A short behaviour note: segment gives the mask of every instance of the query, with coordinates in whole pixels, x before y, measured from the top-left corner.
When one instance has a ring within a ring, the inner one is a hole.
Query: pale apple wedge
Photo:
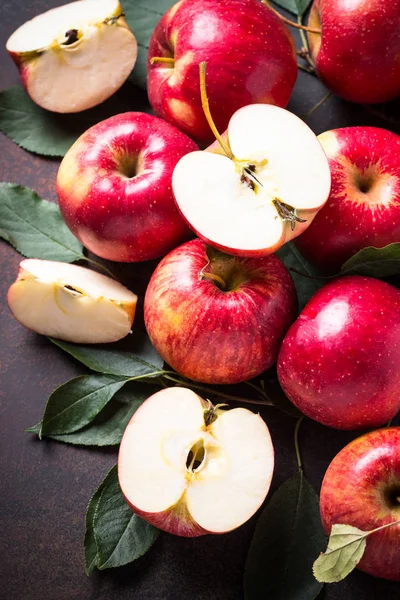
[[[173,178],[173,191],[178,208],[190,227],[206,242],[224,251],[241,256],[261,256],[274,252],[286,242],[302,233],[310,224],[318,211],[326,203],[330,189],[330,174],[327,159],[320,144],[311,129],[300,119],[285,109],[270,105],[256,104],[239,109],[230,120],[227,132],[223,137],[230,156],[224,154],[215,142],[206,152],[193,152],[181,158],[174,171]]]
[[[132,418],[126,429],[121,443],[118,461],[118,472],[121,489],[127,501],[135,512],[149,522],[161,529],[180,536],[193,537],[209,533],[223,533],[233,530],[248,520],[262,504],[269,490],[274,464],[274,452],[268,428],[260,416],[242,408],[226,411],[213,407],[189,389],[175,387],[162,390],[146,400]]]
[[[16,319],[24,326],[38,333],[77,343],[104,343],[116,341],[124,337],[130,332],[134,319],[137,300],[137,296],[115,280],[91,270],[81,267],[64,263],[34,259],[26,259],[21,262],[17,279],[9,289],[7,299],[9,307]]]
[[[104,101],[120,88],[129,75],[135,63],[137,55],[137,43],[124,18],[121,6],[118,0],[80,0],[51,10],[25,23],[15,31],[7,41],[6,48],[20,70],[23,84],[33,101],[47,110],[62,113],[73,113],[90,108]]]

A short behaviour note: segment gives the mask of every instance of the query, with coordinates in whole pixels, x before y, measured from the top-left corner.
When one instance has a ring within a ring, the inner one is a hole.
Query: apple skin
[[[328,535],[333,524],[347,524],[368,531],[400,519],[400,499],[396,503],[396,498],[400,498],[400,427],[392,427],[370,432],[354,440],[338,453],[329,466],[323,480],[320,498],[320,508],[323,525]],[[400,582],[400,523],[367,537],[365,553],[356,568],[374,576]]]
[[[192,137],[204,143],[213,141],[214,137],[204,115],[201,103],[199,77],[199,63],[207,61],[206,84],[210,110],[219,132],[226,130],[230,118],[239,108],[254,103],[266,103],[286,107],[297,76],[296,51],[291,34],[276,14],[258,0],[183,0],[175,5],[162,17],[151,37],[148,55],[148,93],[151,106],[156,113]],[[154,57],[175,57],[175,67],[159,63],[151,65],[150,60]]]
[[[323,133],[318,138],[323,147],[328,159],[332,180],[331,193],[325,206],[320,210],[307,230],[295,240],[296,245],[302,254],[311,262],[326,271],[337,272],[344,262],[360,250],[368,246],[381,247],[393,242],[400,242],[400,136],[384,129],[360,126],[337,129]]]
[[[184,154],[198,149],[195,143],[173,126],[151,115],[138,112],[127,112],[107,119],[90,128],[72,146],[61,163],[57,178],[57,189],[60,209],[65,222],[74,234],[90,251],[103,258],[114,261],[133,262],[154,259],[162,256],[191,235],[176,207],[172,191],[172,173],[177,162]]]
[[[382,103],[400,96],[400,73],[399,69],[400,39],[398,32],[400,28],[400,0],[391,0],[386,2],[381,0],[314,0],[307,25],[322,30],[322,34],[308,33],[311,52],[319,77],[327,87],[339,96],[349,101],[363,104]]]
[[[260,374],[275,362],[282,339],[296,315],[297,300],[294,285],[288,271],[281,261],[273,255],[258,259],[220,258],[212,261],[211,266],[213,272],[225,277],[225,281],[233,283],[233,290],[224,292],[211,281],[200,277],[201,273],[209,268],[209,259],[206,252],[207,247],[203,241],[196,239],[188,242],[175,249],[161,261],[152,276],[145,295],[144,312],[146,329],[154,346],[166,362],[182,375],[196,381],[219,384],[233,384],[247,380]],[[234,270],[229,278],[227,274],[232,265]]]
[[[389,284],[372,278],[356,276],[348,276],[336,280],[323,287],[313,296],[289,330],[281,346],[278,359],[278,377],[283,390],[295,406],[309,417],[327,426],[348,430],[381,426],[394,417],[400,408],[400,397],[398,392],[400,384],[400,291]]]

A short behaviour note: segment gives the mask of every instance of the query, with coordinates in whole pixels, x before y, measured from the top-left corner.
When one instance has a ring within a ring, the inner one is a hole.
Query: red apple
[[[145,295],[144,314],[147,331],[154,346],[167,363],[184,376],[197,381],[222,384],[231,384],[247,380],[260,374],[275,362],[280,344],[296,313],[296,294],[293,282],[285,266],[273,255],[256,259],[247,259],[228,256],[212,249],[199,239],[194,239],[175,249],[161,261],[152,276]]]
[[[321,34],[309,33],[310,50],[316,65],[317,73],[326,86],[339,96],[350,101],[365,104],[385,102],[400,95],[400,72],[399,67],[400,45],[400,0],[314,0],[309,19],[308,26],[322,30]]]
[[[297,69],[295,47],[289,31],[276,14],[258,0],[183,0],[173,6],[162,18],[154,30],[149,46],[148,85],[149,100],[155,112],[193,137],[204,142],[211,142],[214,138],[205,118],[201,104],[199,81],[199,63],[207,61],[207,90],[212,116],[220,133],[226,129],[230,118],[237,109],[252,103],[268,103],[283,107],[287,104],[297,76]],[[151,63],[153,57],[160,57],[171,61]]]
[[[129,262],[149,260],[162,256],[188,236],[188,230],[179,214],[174,202],[171,183],[172,173],[177,162],[185,154],[196,149],[196,144],[176,128],[153,116],[137,112],[127,112],[110,118],[97,124],[84,133],[72,146],[62,161],[57,178],[57,187],[60,209],[66,223],[79,240],[92,252],[108,260]]]
[[[328,535],[333,524],[348,524],[367,532],[386,524],[392,523],[400,519],[400,427],[392,427],[370,432],[353,441],[340,451],[330,464],[323,480],[320,499],[321,518]],[[400,523],[371,534],[366,540],[366,548],[358,568],[371,575],[400,582]]]
[[[338,279],[321,288],[308,303],[288,332],[282,344],[278,359],[278,376],[283,390],[296,407],[308,416],[323,424],[340,429],[354,429],[380,426],[393,418],[400,409],[400,291],[387,283],[367,277],[350,276]]]
[[[296,245],[309,261],[324,269],[333,272],[338,271],[343,263],[362,248],[369,246],[382,247],[393,242],[400,242],[400,136],[383,129],[368,127],[348,127],[323,133],[318,138],[328,158],[332,181],[331,191],[327,202],[316,216],[308,229],[296,239]]]
[[[132,509],[144,519],[160,529],[185,537],[194,537],[210,533],[224,533],[240,526],[252,516],[263,502],[270,486],[274,464],[274,452],[268,428],[261,417],[244,408],[221,410],[188,389],[175,387],[162,390],[148,398],[134,414],[123,435],[118,458],[118,474],[121,490]]]

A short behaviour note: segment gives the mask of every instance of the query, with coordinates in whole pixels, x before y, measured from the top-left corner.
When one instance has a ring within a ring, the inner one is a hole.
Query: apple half
[[[314,217],[328,199],[331,181],[328,161],[317,138],[310,128],[298,117],[286,110],[272,105],[255,104],[243,107],[232,116],[226,132],[222,136],[223,151],[217,141],[205,151],[192,152],[181,158],[173,172],[173,191],[178,208],[186,221],[199,237],[216,248],[234,255],[249,257],[266,255],[276,251],[285,243],[301,234],[311,223]]]
[[[130,332],[134,319],[137,300],[137,296],[115,280],[91,270],[78,266],[65,263],[35,259],[26,259],[21,262],[17,278],[8,290],[7,299],[9,307],[15,317],[21,324],[37,333],[77,343],[106,343],[116,341],[124,337]]]
[[[274,452],[268,428],[261,417],[242,407],[226,411],[205,401],[189,389],[176,387],[162,390],[149,397],[134,414],[123,435],[118,458],[118,475],[122,493],[134,512],[155,526],[167,532],[186,537],[194,537],[210,533],[223,533],[233,530],[248,520],[262,504],[269,490],[274,464]]]
[[[30,20],[17,29],[9,38],[6,45],[7,50],[19,69],[24,87],[33,101],[45,109],[60,113],[72,113],[88,109],[104,101],[120,88],[129,75],[135,64],[137,55],[137,43],[124,18],[121,6],[118,0],[79,0],[69,4],[52,9]]]

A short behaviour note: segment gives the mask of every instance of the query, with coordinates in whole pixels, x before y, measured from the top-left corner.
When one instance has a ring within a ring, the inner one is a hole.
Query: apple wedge
[[[134,319],[137,300],[137,296],[115,280],[91,270],[81,267],[65,263],[35,259],[25,259],[20,264],[17,280],[10,287],[7,296],[8,305],[16,319],[24,326],[38,333],[77,343],[104,343],[116,341],[126,336],[130,331]]]
[[[205,401],[189,389],[176,387],[162,390],[148,398],[135,413],[124,432],[118,458],[118,473],[121,490],[132,509],[143,518],[162,530],[185,537],[194,537],[210,533],[223,533],[233,530],[248,520],[262,504],[269,490],[274,464],[274,452],[268,428],[261,417],[244,408],[238,408],[226,411]]]
[[[7,50],[19,69],[24,87],[33,101],[45,109],[60,113],[72,113],[88,109],[104,101],[120,88],[129,75],[135,63],[137,55],[137,43],[124,18],[121,6],[118,0],[79,0],[69,4],[52,9],[30,20],[17,29],[9,38],[6,45]]]
[[[330,175],[328,161],[317,138],[309,127],[300,119],[285,109],[270,105],[254,104],[241,108],[232,116],[226,132],[211,146],[205,151],[192,152],[181,158],[173,172],[173,191],[178,208],[186,221],[199,237],[216,248],[234,255],[249,257],[263,256],[276,251],[285,243],[301,234],[310,224],[318,211],[326,203],[330,190]]]

